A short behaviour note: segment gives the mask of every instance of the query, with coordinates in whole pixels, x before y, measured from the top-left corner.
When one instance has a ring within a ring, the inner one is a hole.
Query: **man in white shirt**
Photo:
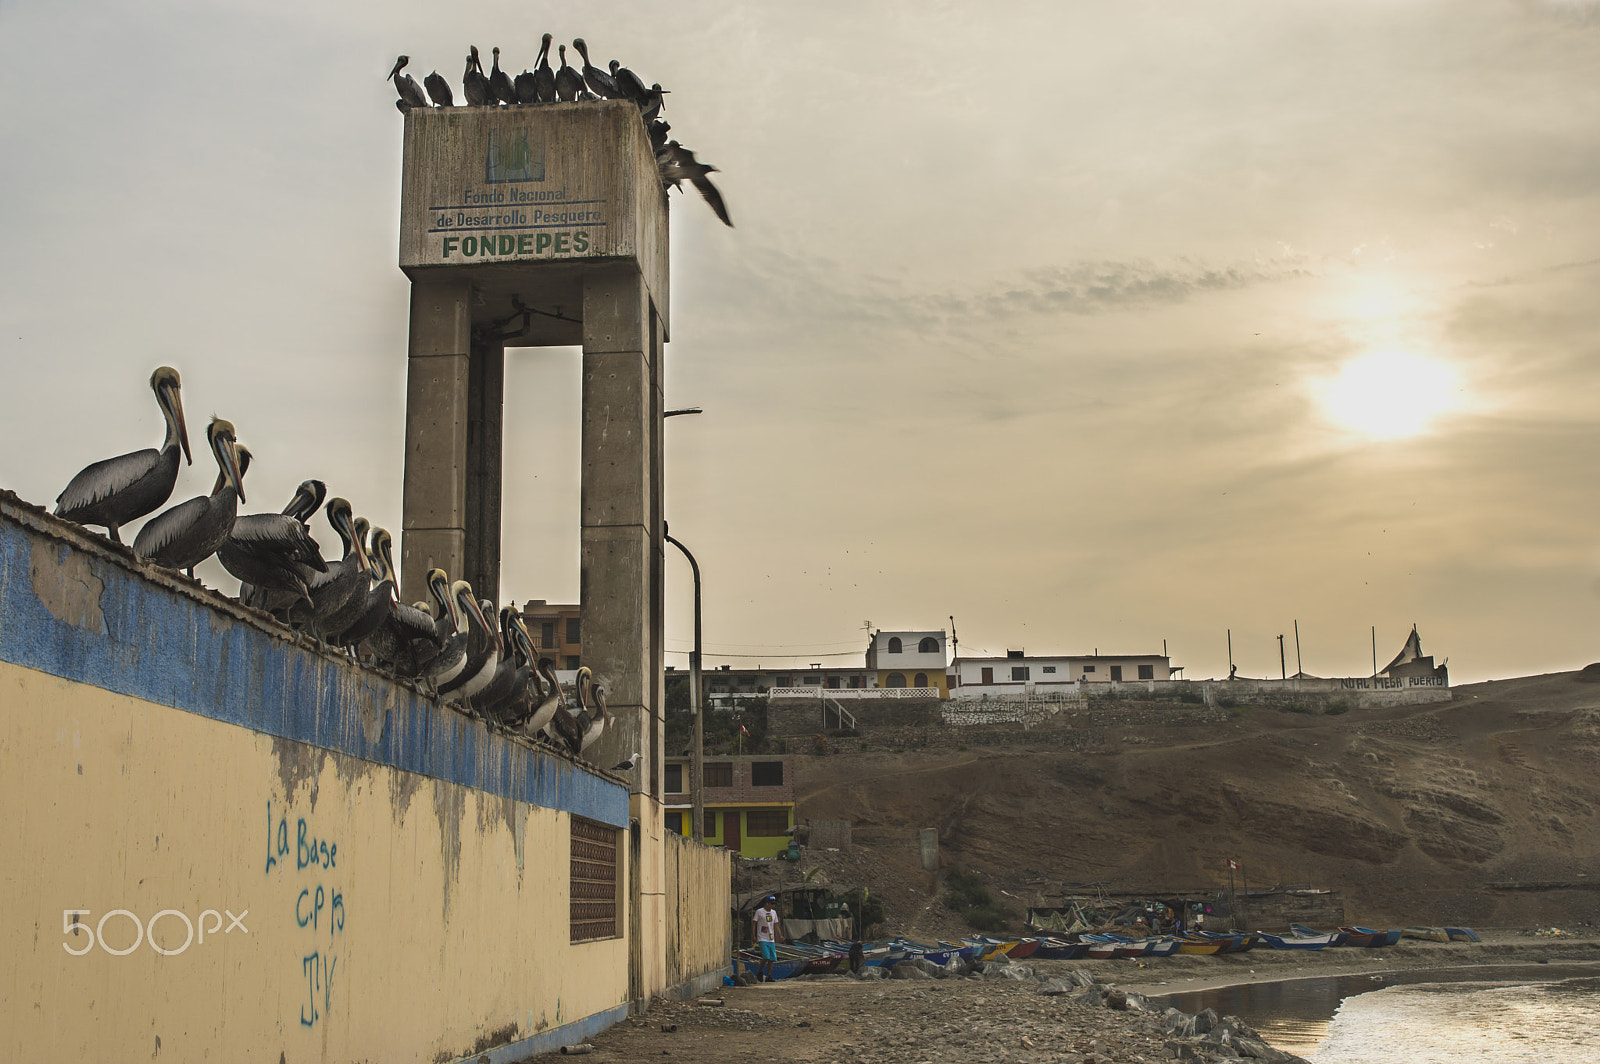
[[[762,959],[758,970],[757,981],[773,982],[771,974],[772,965],[777,958],[776,943],[781,934],[781,921],[775,909],[776,896],[768,896],[754,913],[753,920],[753,935]]]

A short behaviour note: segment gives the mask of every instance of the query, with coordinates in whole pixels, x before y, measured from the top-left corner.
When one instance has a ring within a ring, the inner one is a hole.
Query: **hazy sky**
[[[1387,660],[1413,623],[1458,681],[1577,667],[1600,658],[1600,5],[1590,0],[730,4],[320,3],[0,3],[0,184],[8,214],[0,259],[0,483],[43,505],[88,461],[160,442],[160,416],[145,381],[155,364],[177,365],[197,454],[174,498],[205,492],[216,472],[202,446],[206,414],[228,416],[254,452],[248,508],[278,510],[301,478],[318,476],[375,522],[399,530],[408,283],[396,267],[401,121],[383,78],[398,52],[458,84],[467,44],[500,45],[513,73],[532,63],[541,31],[577,37],[667,86],[673,133],[711,162],[738,229],[724,229],[696,197],[673,197],[673,302],[667,402],[707,411],[668,423],[667,517],[704,567],[709,661],[860,663],[864,626],[938,629],[954,614],[964,651],[1170,652],[1192,678],[1227,674],[1226,629],[1242,675],[1277,675],[1277,636],[1299,621],[1306,671],[1331,676],[1371,670],[1370,625]],[[574,600],[577,588],[577,352],[517,351],[509,371],[506,596]],[[687,565],[669,557],[668,648],[688,648]]]

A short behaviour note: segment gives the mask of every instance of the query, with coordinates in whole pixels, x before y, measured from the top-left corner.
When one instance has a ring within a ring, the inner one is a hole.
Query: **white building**
[[[876,670],[878,686],[888,688],[912,688],[923,687],[937,690],[940,697],[948,696],[946,633],[943,629],[920,631],[873,631],[866,653],[865,663],[868,670]]]
[[[1043,694],[1053,689],[1069,688],[1079,683],[1094,684],[1128,683],[1171,679],[1173,671],[1168,657],[1163,655],[1082,655],[1030,656],[1021,651],[1008,651],[1006,657],[957,658],[952,667],[956,697],[973,698],[988,694],[1019,694],[1031,691]]]

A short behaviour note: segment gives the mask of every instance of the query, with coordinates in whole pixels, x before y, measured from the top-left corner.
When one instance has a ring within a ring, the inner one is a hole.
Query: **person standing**
[[[762,959],[758,971],[757,981],[768,982],[773,981],[771,974],[772,966],[777,959],[776,944],[781,934],[781,921],[775,909],[776,896],[768,896],[756,911],[753,917],[753,935]]]

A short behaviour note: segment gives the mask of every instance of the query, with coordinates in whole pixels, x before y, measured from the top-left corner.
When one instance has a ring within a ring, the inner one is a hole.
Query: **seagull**
[[[410,75],[400,73],[410,60],[407,55],[400,55],[386,80],[393,80],[400,98],[396,104],[402,112],[415,108],[427,108],[428,101],[421,87]]]
[[[105,526],[112,541],[120,544],[119,527],[155,511],[171,497],[180,467],[179,456],[192,463],[180,395],[180,379],[177,370],[163,365],[153,372],[149,381],[166,422],[166,437],[161,449],[146,449],[96,462],[80,470],[57,497],[55,515],[76,523]]]
[[[630,755],[628,759],[612,767],[612,771],[617,772],[626,772],[632,770],[642,756],[640,752],[636,751]]]

